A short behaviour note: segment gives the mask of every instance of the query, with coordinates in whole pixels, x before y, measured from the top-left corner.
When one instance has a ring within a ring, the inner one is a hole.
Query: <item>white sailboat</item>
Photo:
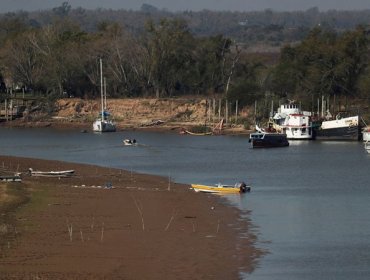
[[[100,58],[100,73],[101,93],[101,113],[99,117],[94,121],[93,126],[93,131],[96,132],[115,132],[116,128],[115,124],[112,120],[108,111],[106,111],[106,97],[105,86],[103,90],[103,82],[102,65],[102,61]]]

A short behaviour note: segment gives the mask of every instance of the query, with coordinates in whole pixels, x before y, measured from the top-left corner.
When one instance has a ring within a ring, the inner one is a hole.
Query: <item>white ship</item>
[[[309,140],[314,138],[314,133],[312,127],[311,112],[303,111],[300,110],[297,104],[292,103],[290,104],[284,104],[280,106],[277,113],[273,116],[272,121],[273,127],[277,132],[286,134],[288,139],[305,140]]]

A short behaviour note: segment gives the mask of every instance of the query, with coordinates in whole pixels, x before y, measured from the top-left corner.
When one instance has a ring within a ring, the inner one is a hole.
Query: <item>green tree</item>
[[[192,66],[192,50],[194,46],[193,36],[189,32],[187,25],[184,21],[175,19],[175,20],[162,19],[158,25],[151,21],[147,22],[147,41],[146,46],[148,53],[148,57],[150,65],[150,84],[152,85],[157,97],[162,96],[171,96],[179,82],[181,83],[184,73],[188,73]]]
[[[230,48],[232,44],[231,40],[220,35],[199,39],[198,41],[194,60],[196,64],[194,70],[196,70],[196,76],[198,80],[199,90],[201,92],[205,92],[224,93],[227,78],[230,72],[230,60],[228,60],[228,56],[230,53]]]
[[[285,97],[288,95],[294,94],[296,92],[296,88],[298,81],[298,73],[297,69],[296,60],[297,55],[295,49],[289,46],[285,46],[287,47],[282,48],[280,56],[280,63],[271,69],[270,74],[269,74],[265,85],[267,89],[275,94],[280,97]]]
[[[313,29],[307,37],[298,45],[294,47],[287,47],[282,50],[280,62],[272,73],[271,88],[276,93],[281,95],[285,86],[288,93],[300,96],[301,99],[310,99],[313,103],[316,98],[323,96],[354,96],[357,91],[358,82],[368,63],[367,52],[368,42],[365,30],[360,27],[354,31],[349,32],[339,35],[331,30],[324,30],[320,28]]]
[[[260,61],[252,59],[248,59],[248,56],[242,57],[235,70],[234,80],[227,95],[227,99],[232,102],[238,101],[240,107],[251,105],[257,100],[263,98],[263,83],[261,80],[261,70],[265,68],[265,67]]]

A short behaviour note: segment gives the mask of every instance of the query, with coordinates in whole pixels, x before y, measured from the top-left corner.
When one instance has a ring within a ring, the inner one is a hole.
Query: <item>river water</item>
[[[290,141],[291,145],[287,148],[265,149],[250,149],[247,136],[195,136],[136,131],[99,134],[85,133],[76,130],[0,128],[0,154],[48,159],[102,165],[145,173],[170,176],[175,182],[211,184],[219,182],[228,183],[244,180],[253,186],[251,193],[240,196],[227,196],[228,202],[248,212],[258,238],[257,247],[269,251],[260,261],[254,272],[243,276],[247,279],[257,280],[264,279],[282,279],[286,280],[309,279],[315,280],[320,279],[370,279],[370,155],[366,154],[362,142],[350,142]],[[140,143],[137,147],[123,146],[121,141],[126,138],[134,138]]]

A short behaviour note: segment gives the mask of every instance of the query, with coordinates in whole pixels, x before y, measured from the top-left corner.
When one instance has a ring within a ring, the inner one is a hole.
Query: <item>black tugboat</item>
[[[320,126],[316,128],[315,135],[317,140],[334,140],[338,141],[339,140],[358,141],[362,139],[362,135],[361,130],[362,128],[360,124],[360,119],[359,115],[346,117],[343,118],[338,114],[335,119],[328,120],[322,121]]]
[[[256,132],[250,134],[249,142],[251,143],[251,147],[254,148],[264,148],[281,147],[285,147],[289,146],[289,142],[288,142],[286,134],[276,133],[260,132]]]

